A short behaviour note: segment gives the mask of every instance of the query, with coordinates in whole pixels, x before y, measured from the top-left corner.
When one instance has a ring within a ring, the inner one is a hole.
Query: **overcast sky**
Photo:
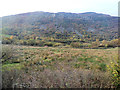
[[[22,13],[38,11],[53,12],[71,12],[76,13],[91,12],[95,12],[99,13],[108,14],[113,16],[117,16],[118,14],[118,1],[120,1],[120,0],[1,0],[0,3],[0,17],[3,16],[12,15]]]

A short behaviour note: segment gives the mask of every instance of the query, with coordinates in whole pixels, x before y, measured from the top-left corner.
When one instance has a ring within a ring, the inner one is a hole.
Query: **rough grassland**
[[[63,88],[70,87],[76,87],[81,88],[86,87],[90,88],[97,87],[113,87],[112,83],[111,76],[107,70],[106,64],[107,65],[109,65],[111,61],[113,61],[116,56],[117,56],[118,52],[118,48],[110,49],[81,49],[61,47],[36,47],[28,46],[30,47],[24,46],[14,46],[13,57],[12,59],[7,61],[2,65],[3,71],[3,87],[34,87],[32,88],[37,87],[37,88],[44,87],[65,87]],[[11,78],[12,77],[14,78],[12,82],[12,83],[7,79]],[[4,45],[3,47],[7,48],[9,46]],[[11,84],[7,84],[5,83],[10,82]],[[12,73],[10,75],[6,74],[8,73]]]

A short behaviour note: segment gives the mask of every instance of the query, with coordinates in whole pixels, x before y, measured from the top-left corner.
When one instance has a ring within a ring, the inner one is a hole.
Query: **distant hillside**
[[[96,13],[95,12],[77,13],[69,13],[61,12],[57,13],[41,12],[29,12],[31,13],[26,13],[14,15],[2,17],[2,24],[3,34],[13,35],[21,38],[24,36],[29,36],[34,35],[37,37],[53,37],[59,39],[66,39],[71,37],[80,38],[86,37],[88,38],[98,38],[101,40],[105,39],[110,40],[116,38],[117,38],[118,30],[118,18],[109,15]],[[90,36],[91,34],[91,37]]]

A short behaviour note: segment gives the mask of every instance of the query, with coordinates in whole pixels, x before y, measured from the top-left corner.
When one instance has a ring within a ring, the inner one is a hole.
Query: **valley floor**
[[[76,88],[74,87],[81,88],[111,88],[115,86],[112,83],[111,75],[107,69],[107,65],[109,65],[117,59],[118,53],[118,48],[106,49],[84,49],[65,47],[43,47],[23,46],[7,45],[3,45],[3,53],[6,53],[7,56],[2,59],[3,65],[2,63],[3,79],[3,87],[22,88],[24,87],[29,88],[50,88],[54,87],[59,88]]]

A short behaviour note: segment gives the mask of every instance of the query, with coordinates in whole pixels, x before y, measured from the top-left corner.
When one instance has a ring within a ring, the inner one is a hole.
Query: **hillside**
[[[24,39],[24,36],[28,37],[28,38],[32,36],[37,37],[47,37],[57,39],[67,39],[72,38],[81,39],[85,38],[87,39],[92,38],[92,40],[96,40],[96,38],[99,38],[100,41],[105,40],[111,40],[117,38],[117,34],[118,28],[117,23],[118,25],[118,18],[109,15],[101,14],[93,12],[79,13],[69,13],[61,12],[57,13],[41,12],[28,12],[30,13],[26,13],[14,15],[2,17],[2,26],[3,34],[12,35],[16,37],[19,37],[19,39]]]
[[[120,46],[120,42],[118,42],[120,39],[118,36],[118,17],[115,17],[108,15],[93,12],[79,13],[69,13],[61,12],[57,13],[41,12],[30,12],[21,14],[2,17],[2,32],[3,32],[0,36],[2,36],[2,53],[0,58],[2,63],[2,87],[5,88],[64,88],[120,88],[120,62],[118,54],[118,50]]]

